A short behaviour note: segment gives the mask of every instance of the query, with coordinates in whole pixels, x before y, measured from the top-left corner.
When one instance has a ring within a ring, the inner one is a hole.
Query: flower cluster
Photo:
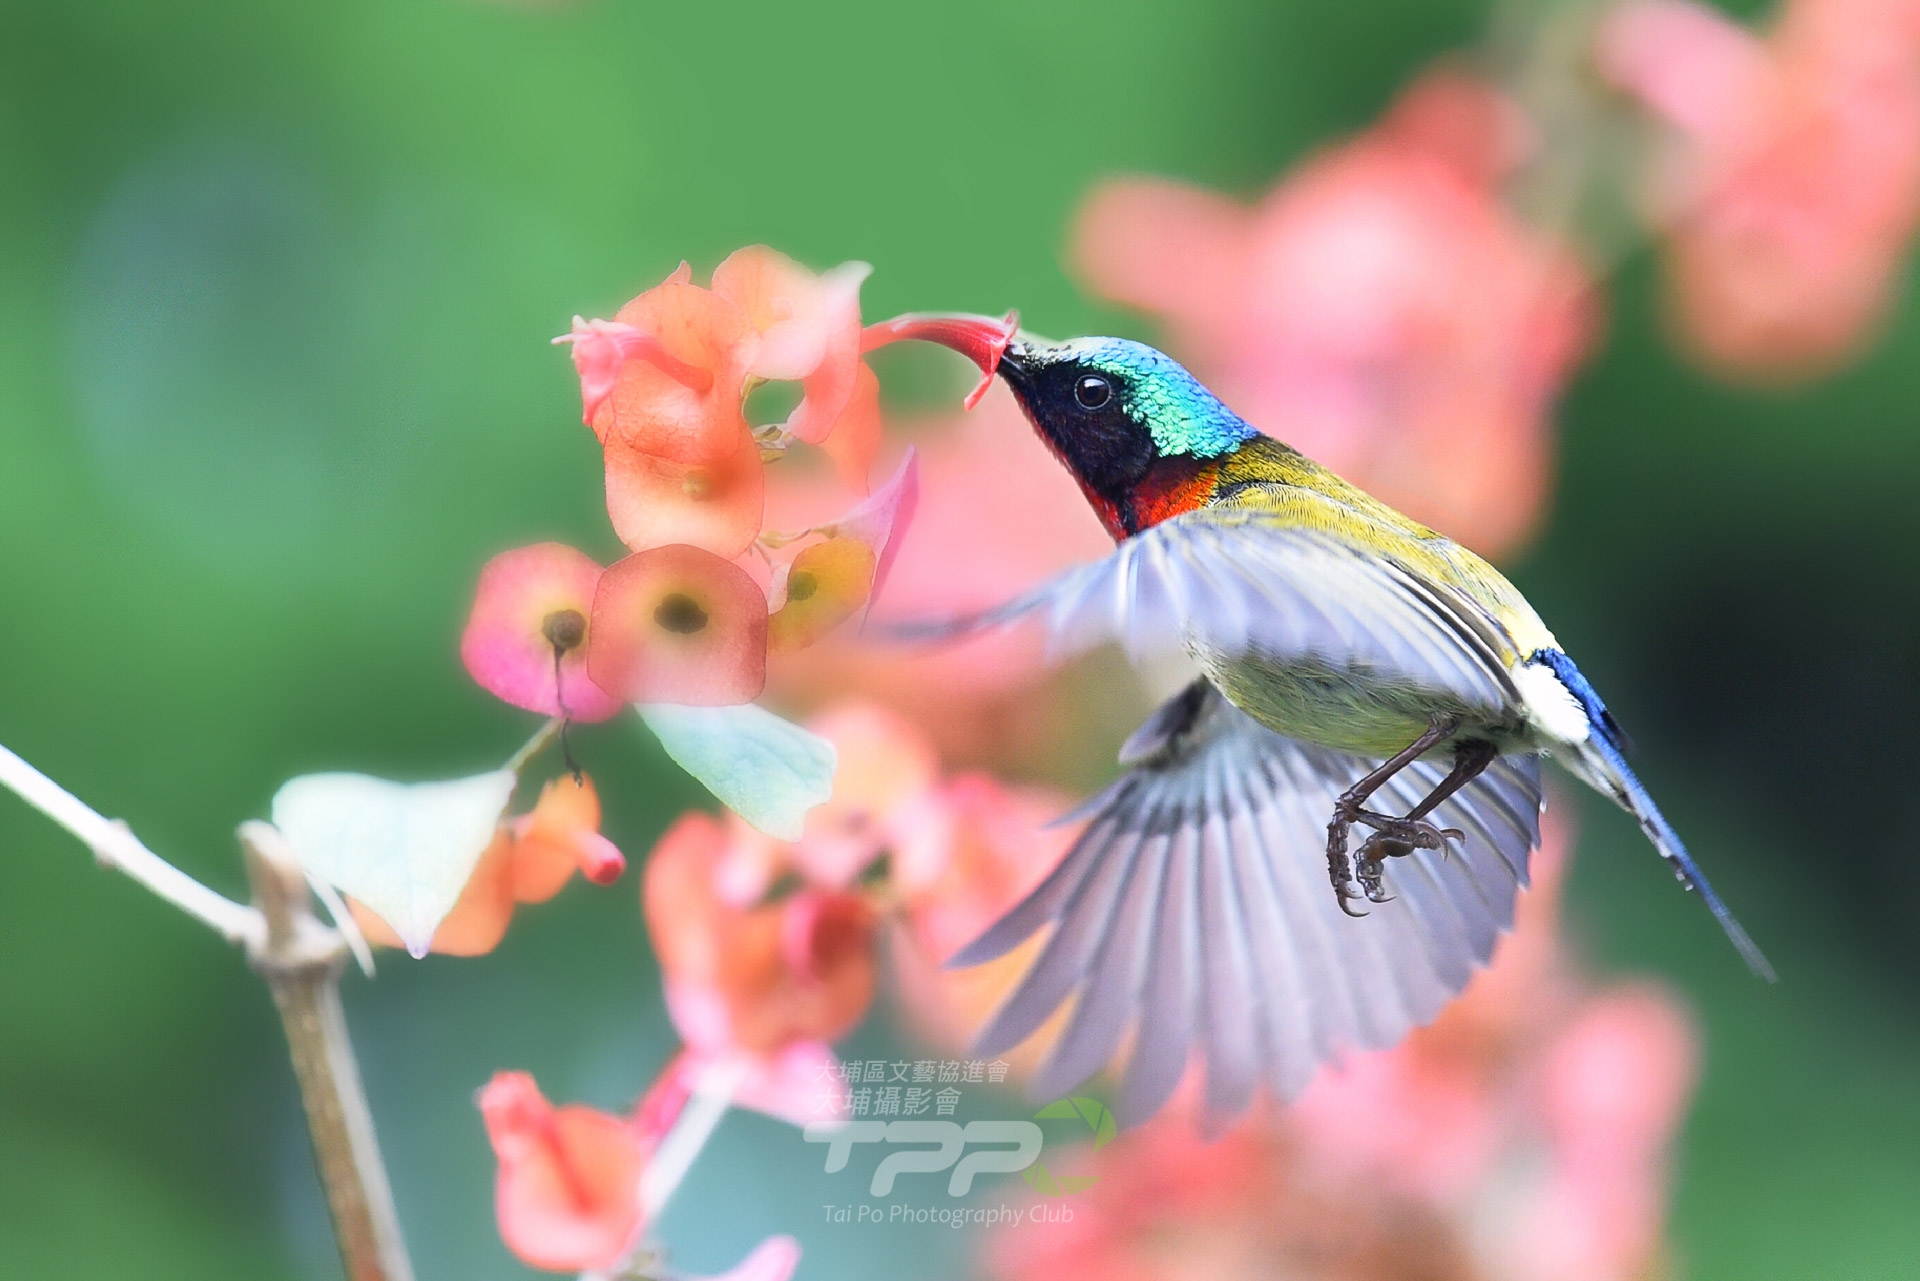
[[[833,707],[808,723],[838,751],[833,798],[810,813],[801,840],[776,842],[733,815],[685,814],[663,837],[647,861],[642,894],[649,928],[664,973],[669,1013],[691,1050],[712,1061],[815,1063],[832,1058],[825,1044],[850,1030],[866,1013],[877,985],[881,936],[891,931],[895,945],[885,950],[909,990],[908,1007],[921,1028],[954,1047],[1018,973],[1019,961],[951,975],[936,966],[1036,882],[1064,850],[1072,832],[1042,830],[1065,804],[1050,794],[1011,788],[983,774],[943,777],[929,739],[909,722],[875,705],[847,704]],[[804,1120],[822,1111],[817,1098],[790,1097],[767,1109]]]
[[[480,1092],[477,1100],[497,1159],[496,1212],[503,1238],[516,1255],[534,1267],[561,1272],[612,1268],[634,1260],[646,1227],[647,1211],[640,1192],[648,1165],[686,1109],[689,1093],[684,1073],[670,1070],[628,1118],[577,1105],[554,1107],[525,1072],[501,1072]],[[799,1248],[790,1237],[776,1236],[764,1242],[734,1269],[708,1281],[788,1281],[798,1264]]]
[[[582,390],[583,416],[603,448],[607,510],[614,532],[631,553],[605,569],[578,551],[550,543],[506,552],[485,568],[461,650],[469,671],[482,686],[515,706],[582,721],[606,719],[628,703],[735,704],[752,701],[766,685],[768,655],[803,649],[859,612],[881,586],[918,492],[911,456],[887,485],[869,495],[869,476],[880,442],[878,381],[863,359],[858,290],[868,268],[852,263],[818,276],[764,246],[734,253],[715,270],[710,287],[696,286],[686,265],[621,308],[612,320],[580,320],[556,342],[570,343]],[[825,450],[845,486],[864,498],[842,517],[790,533],[766,530],[766,461],[799,443]],[[783,423],[749,426],[750,392],[770,381],[797,383],[801,398]]]
[[[1629,0],[1612,11],[1603,26],[1595,56],[1604,74],[1649,109],[1665,128],[1662,150],[1648,184],[1654,222],[1666,237],[1668,278],[1676,328],[1710,365],[1736,375],[1772,380],[1827,371],[1856,353],[1886,308],[1920,216],[1920,9],[1907,0],[1789,0],[1769,35],[1756,37],[1707,5],[1685,0]]]
[[[752,1108],[799,1125],[854,1114],[949,1114],[955,1082],[1001,1082],[1010,1063],[902,1061],[893,1075],[882,1061],[843,1065],[827,1045],[861,1021],[874,998],[882,955],[893,956],[922,1028],[950,1046],[1006,991],[1019,962],[949,977],[934,964],[1023,894],[1061,854],[1072,833],[1041,830],[1065,802],[1056,796],[1012,789],[982,775],[943,776],[929,740],[909,723],[875,706],[849,703],[822,714],[809,725],[838,751],[833,799],[810,814],[801,840],[776,842],[734,816],[689,812],[668,830],[646,861],[640,902],[663,975],[668,1013],[684,1043],[628,1117],[549,1105],[525,1073],[501,1073],[479,1098],[498,1159],[497,1208],[503,1240],[532,1266],[560,1270],[606,1267],[631,1257],[645,1236],[647,1173],[700,1092],[721,1081],[725,1104]]]
[[[1319,1279],[1506,1281],[1550,1277],[1581,1281],[1627,1281],[1661,1273],[1667,1153],[1685,1110],[1698,1067],[1697,1033],[1682,1006],[1661,988],[1634,982],[1596,989],[1580,980],[1556,938],[1554,914],[1567,834],[1551,827],[1535,886],[1521,899],[1520,920],[1491,965],[1439,1019],[1394,1050],[1361,1056],[1321,1075],[1293,1107],[1247,1120],[1209,1146],[1178,1108],[1074,1163],[1098,1182],[1074,1200],[1072,1221],[1006,1229],[989,1245],[990,1270],[1004,1281],[1154,1281],[1169,1276],[1203,1276],[1216,1281],[1283,1275]]]

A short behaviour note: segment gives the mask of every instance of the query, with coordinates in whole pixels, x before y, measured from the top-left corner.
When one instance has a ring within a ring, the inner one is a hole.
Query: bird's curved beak
[[[1011,311],[1001,318],[965,313],[908,313],[867,327],[862,333],[862,352],[902,340],[917,340],[937,343],[960,353],[979,366],[984,378],[965,399],[965,407],[972,408],[987,391],[996,372],[1014,382],[1024,371],[1025,345],[1014,341],[1019,313]]]

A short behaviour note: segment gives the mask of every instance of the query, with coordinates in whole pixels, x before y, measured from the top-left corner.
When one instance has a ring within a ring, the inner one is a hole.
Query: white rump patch
[[[1550,668],[1544,665],[1523,662],[1514,666],[1510,671],[1530,721],[1549,738],[1568,744],[1580,744],[1590,736],[1591,728],[1584,708]]]

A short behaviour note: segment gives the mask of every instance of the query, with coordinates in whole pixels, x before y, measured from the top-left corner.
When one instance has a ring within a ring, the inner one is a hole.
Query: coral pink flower
[[[599,832],[601,811],[595,787],[588,776],[564,774],[546,783],[532,812],[512,822],[512,883],[515,900],[527,903],[543,902],[555,895],[576,870],[598,885],[612,884],[625,869],[625,859],[616,846]]]
[[[1573,1281],[1603,1281],[1644,1276],[1659,1263],[1667,1179],[1668,1145],[1681,1122],[1699,1070],[1699,1038],[1683,1009],[1664,989],[1648,984],[1628,984],[1606,991],[1585,1006],[1548,1049],[1542,1071],[1540,1108],[1547,1138],[1547,1176],[1515,1214],[1516,1230],[1502,1237],[1506,1266],[1513,1275],[1566,1277]]]
[[[483,569],[461,645],[463,662],[476,683],[511,704],[550,715],[566,714],[583,721],[605,720],[621,710],[621,702],[608,696],[588,678],[587,663],[590,613],[602,568],[583,553],[557,543],[543,543],[500,554]]]
[[[1167,324],[1176,351],[1247,419],[1424,521],[1489,553],[1510,549],[1531,529],[1545,501],[1549,455],[1546,415],[1586,347],[1593,327],[1589,279],[1564,246],[1521,225],[1502,205],[1494,182],[1523,151],[1527,133],[1515,110],[1484,85],[1443,72],[1415,84],[1379,126],[1305,163],[1252,210],[1211,194],[1156,181],[1110,182],[1091,195],[1074,233],[1073,261],[1096,293],[1153,312]]]
[[[786,846],[757,835],[741,821],[732,823],[734,853],[725,871],[727,892],[737,897],[759,897],[781,872],[791,868],[809,885],[830,889],[849,889],[885,853],[901,856],[917,847],[940,822],[930,807],[938,782],[938,760],[925,734],[912,723],[881,706],[847,701],[809,719],[806,727],[835,745],[837,761],[831,797],[808,813],[801,841]]]
[[[746,379],[758,349],[758,335],[746,314],[733,301],[690,283],[685,263],[665,282],[633,299],[616,314],[615,323],[643,335],[643,346],[619,363],[610,387],[606,383],[606,342],[576,343],[589,349],[582,368],[583,401],[592,405],[591,426],[603,443],[616,439],[640,451],[682,463],[712,462],[730,456],[747,427],[742,411]]]
[[[708,1054],[737,1050],[769,1058],[795,1042],[827,1042],[851,1028],[866,1011],[874,988],[872,908],[850,893],[804,888],[771,902],[741,904],[723,892],[730,851],[727,831],[712,816],[697,812],[684,815],[662,838],[648,862],[642,888],[644,911],[666,982],[669,1009],[688,1044]]]
[[[713,291],[737,304],[760,334],[750,372],[759,378],[801,381],[804,395],[785,426],[795,438],[816,446],[829,438],[854,398],[860,370],[861,332],[859,287],[872,269],[865,263],[851,262],[817,276],[767,246],[751,246],[731,254],[713,273]]]
[[[528,1265],[556,1272],[610,1267],[624,1254],[642,1227],[639,1186],[646,1153],[639,1135],[622,1119],[578,1105],[555,1108],[542,1095],[531,1076],[523,1072],[501,1072],[481,1091],[478,1101],[498,1163],[495,1206],[499,1230],[508,1248]]]
[[[596,643],[589,655],[589,674],[602,689],[624,701],[720,705],[748,703],[764,689],[766,670],[767,602],[759,586],[739,567],[697,547],[672,545],[639,552],[610,567],[602,576],[594,597],[591,619]]]
[[[1672,129],[1652,191],[1656,220],[1669,231],[1667,270],[1674,320],[1704,361],[1724,372],[1769,381],[1821,373],[1854,355],[1886,311],[1920,213],[1920,28],[1911,5],[1890,0],[1791,0],[1766,40],[1751,35],[1711,8],[1681,0],[1631,0],[1612,11],[1600,34],[1597,56],[1604,72],[1661,116]]]
[[[570,333],[552,339],[554,345],[571,344],[573,361],[582,384],[583,420],[591,427],[598,412],[615,387],[623,367],[629,359],[645,359],[684,386],[699,387],[711,384],[711,374],[687,363],[672,354],[657,338],[629,324],[595,319],[589,322],[576,314]]]
[[[972,314],[930,312],[905,314],[869,326],[863,336],[863,348],[869,351],[895,342],[911,340],[935,343],[959,352],[975,363],[981,371],[982,379],[963,400],[963,409],[972,410],[990,389],[1001,358],[1018,330],[1018,312],[1009,311],[1000,319]]]
[[[849,402],[831,432],[819,447],[830,458],[843,485],[854,493],[865,494],[869,489],[871,468],[882,443],[883,422],[878,378],[869,365],[860,361]]]
[[[728,560],[746,551],[763,528],[765,508],[765,469],[759,449],[747,432],[741,430],[731,453],[703,462],[681,462],[644,451],[618,438],[608,440],[604,451],[607,508],[610,520],[621,541],[636,551],[672,543],[693,545]]]

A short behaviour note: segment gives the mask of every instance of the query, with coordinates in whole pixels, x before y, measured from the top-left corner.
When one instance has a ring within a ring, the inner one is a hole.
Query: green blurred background
[[[440,777],[497,762],[531,725],[469,684],[454,649],[476,568],[494,550],[552,536],[610,556],[595,454],[565,359],[545,344],[575,311],[603,315],[686,256],[704,269],[737,245],[766,240],[812,263],[870,259],[869,311],[1016,306],[1045,333],[1138,327],[1088,305],[1058,267],[1066,218],[1091,179],[1137,169],[1252,193],[1313,145],[1363,125],[1424,62],[1485,32],[1489,6],[1456,0],[1114,6],[1098,3],[527,5],[456,0],[6,4],[0,7],[0,739],[216,887],[241,889],[232,831],[290,774],[329,767]],[[1682,1143],[1673,1235],[1692,1275],[1754,1279],[1920,1275],[1920,933],[1915,801],[1920,715],[1920,325],[1910,304],[1866,363],[1807,392],[1759,395],[1715,387],[1670,354],[1644,255],[1617,277],[1607,338],[1562,405],[1562,483],[1546,534],[1515,574],[1635,731],[1649,778],[1785,978],[1757,985],[1621,818],[1586,812],[1570,913],[1599,965],[1666,975],[1699,1005],[1709,1034],[1706,1079]],[[0,796],[0,1276],[323,1277],[338,1275],[275,1022],[260,984],[212,937],[91,864],[67,836]],[[422,1277],[521,1276],[491,1227],[491,1160],[469,1095],[496,1066],[529,1066],[555,1098],[625,1103],[670,1044],[629,878],[524,914],[498,953],[477,961],[390,962],[346,995]],[[772,1230],[802,1237],[805,1277],[960,1274],[968,1241],[948,1228],[827,1228],[818,1152],[770,1122],[735,1116],[670,1212],[663,1233],[689,1270],[719,1270]],[[634,733],[609,728],[590,741],[614,836],[634,855],[698,793]]]

